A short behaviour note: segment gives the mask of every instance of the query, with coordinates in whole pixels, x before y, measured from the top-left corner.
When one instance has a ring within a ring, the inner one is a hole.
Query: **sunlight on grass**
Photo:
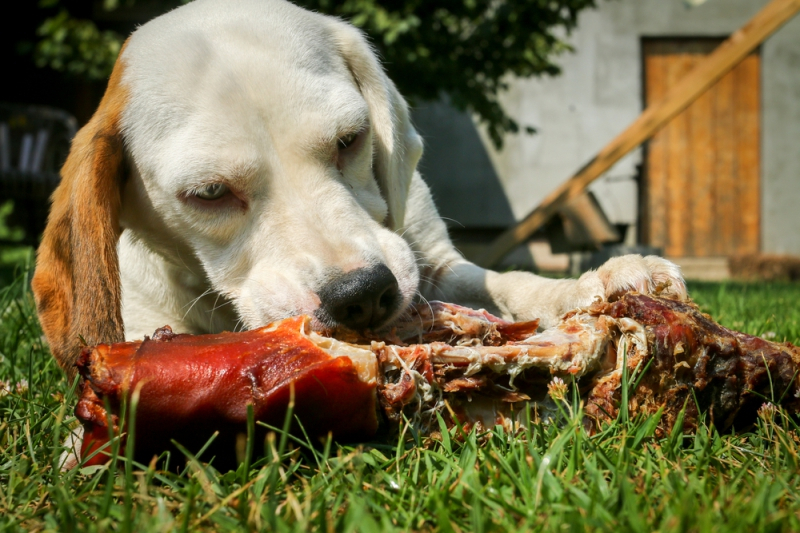
[[[799,467],[800,445],[796,423],[779,410],[762,409],[756,428],[740,435],[720,435],[704,425],[696,435],[686,436],[677,431],[660,439],[654,437],[655,419],[619,420],[592,436],[582,428],[579,401],[568,393],[559,424],[537,425],[516,436],[498,429],[483,435],[461,435],[457,429],[444,433],[440,440],[423,439],[407,429],[389,440],[358,446],[308,442],[277,431],[252,446],[265,451],[261,458],[235,471],[221,472],[206,463],[207,456],[165,457],[148,464],[132,464],[123,456],[105,466],[60,473],[57,468],[63,437],[76,422],[72,412],[76,397],[43,343],[29,290],[23,278],[0,290],[0,381],[7,385],[0,396],[0,530],[54,531],[85,530],[157,531],[234,530],[293,531],[321,530],[350,531],[771,531],[800,529]],[[726,326],[776,339],[800,342],[800,284],[691,284],[690,290],[701,307]]]

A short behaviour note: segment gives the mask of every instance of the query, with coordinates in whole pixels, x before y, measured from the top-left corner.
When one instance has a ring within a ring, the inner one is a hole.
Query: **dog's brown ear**
[[[407,104],[383,70],[374,52],[360,31],[336,19],[334,29],[334,36],[341,54],[344,59],[369,107],[375,146],[374,171],[376,179],[389,207],[387,226],[397,231],[403,226],[407,197],[413,175],[422,152],[422,141],[410,121]]]
[[[120,117],[126,103],[126,92],[121,83],[123,63],[118,59],[100,106],[88,124],[81,129],[73,141],[70,153],[61,172],[61,182],[53,194],[51,208],[42,242],[37,253],[37,263],[32,285],[41,324],[53,354],[71,379],[75,373],[74,364],[83,343],[117,342],[124,340],[117,245],[120,233],[119,218],[123,164],[123,145],[120,130]]]

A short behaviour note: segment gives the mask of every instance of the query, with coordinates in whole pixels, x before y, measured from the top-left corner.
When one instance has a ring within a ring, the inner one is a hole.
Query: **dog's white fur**
[[[540,318],[543,326],[551,325],[565,312],[630,288],[647,293],[666,281],[680,297],[686,293],[678,267],[658,257],[624,256],[574,280],[550,280],[525,272],[496,273],[469,263],[454,248],[416,166],[423,146],[409,119],[406,104],[381,68],[361,32],[341,20],[309,12],[283,0],[197,0],[141,26],[126,43],[97,114],[76,139],[59,187],[40,251],[34,285],[41,321],[57,359],[70,372],[81,334],[89,343],[121,340],[123,327],[126,339],[139,339],[167,323],[179,332],[201,333],[257,327],[298,313],[314,314],[320,304],[319,289],[352,269],[383,263],[395,274],[402,302],[395,317],[416,298],[438,299],[486,309],[513,320]],[[198,201],[196,192],[218,182],[233,191],[218,202]],[[358,133],[350,148],[340,148],[339,140]]]
[[[652,289],[657,282],[669,280],[682,291],[678,267],[657,258],[631,256],[617,259],[577,280],[555,281],[520,272],[500,274],[478,268],[455,252],[424,182],[414,168],[421,154],[421,142],[409,123],[403,101],[375,63],[360,33],[339,20],[311,13],[281,0],[198,0],[144,25],[132,36],[122,57],[126,64],[123,80],[132,95],[121,124],[134,171],[123,194],[122,224],[125,229],[119,245],[123,291],[123,316],[127,338],[140,338],[168,322],[177,330],[195,333],[255,327],[297,313],[313,314],[320,302],[316,292],[332,275],[382,261],[397,277],[405,308],[417,294],[489,309],[513,319],[541,318],[547,326],[564,312],[625,288]],[[217,179],[226,182],[248,206],[206,210],[186,202],[181,195]],[[386,178],[393,183],[378,183],[373,168],[376,130],[402,130],[382,135],[393,141],[397,171]],[[337,138],[368,125],[365,142],[336,165]],[[381,92],[389,96],[372,103],[368,92]]]

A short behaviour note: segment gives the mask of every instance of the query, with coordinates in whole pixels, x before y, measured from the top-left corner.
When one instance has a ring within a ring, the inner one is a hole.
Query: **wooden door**
[[[673,257],[709,257],[758,252],[760,248],[760,57],[757,51],[750,55],[682,113],[669,122],[646,146],[641,207],[641,235],[644,243],[663,248],[665,255]],[[645,104],[657,101],[721,41],[714,39],[648,39],[643,42]]]

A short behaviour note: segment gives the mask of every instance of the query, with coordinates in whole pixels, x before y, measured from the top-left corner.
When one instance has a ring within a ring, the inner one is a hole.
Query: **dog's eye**
[[[210,183],[199,188],[194,192],[194,196],[203,200],[211,201],[216,200],[224,196],[229,192],[229,188],[225,185],[221,183]]]
[[[355,143],[358,137],[359,133],[355,132],[356,133],[351,133],[343,136],[338,139],[338,144],[339,150],[343,150],[348,148]]]

